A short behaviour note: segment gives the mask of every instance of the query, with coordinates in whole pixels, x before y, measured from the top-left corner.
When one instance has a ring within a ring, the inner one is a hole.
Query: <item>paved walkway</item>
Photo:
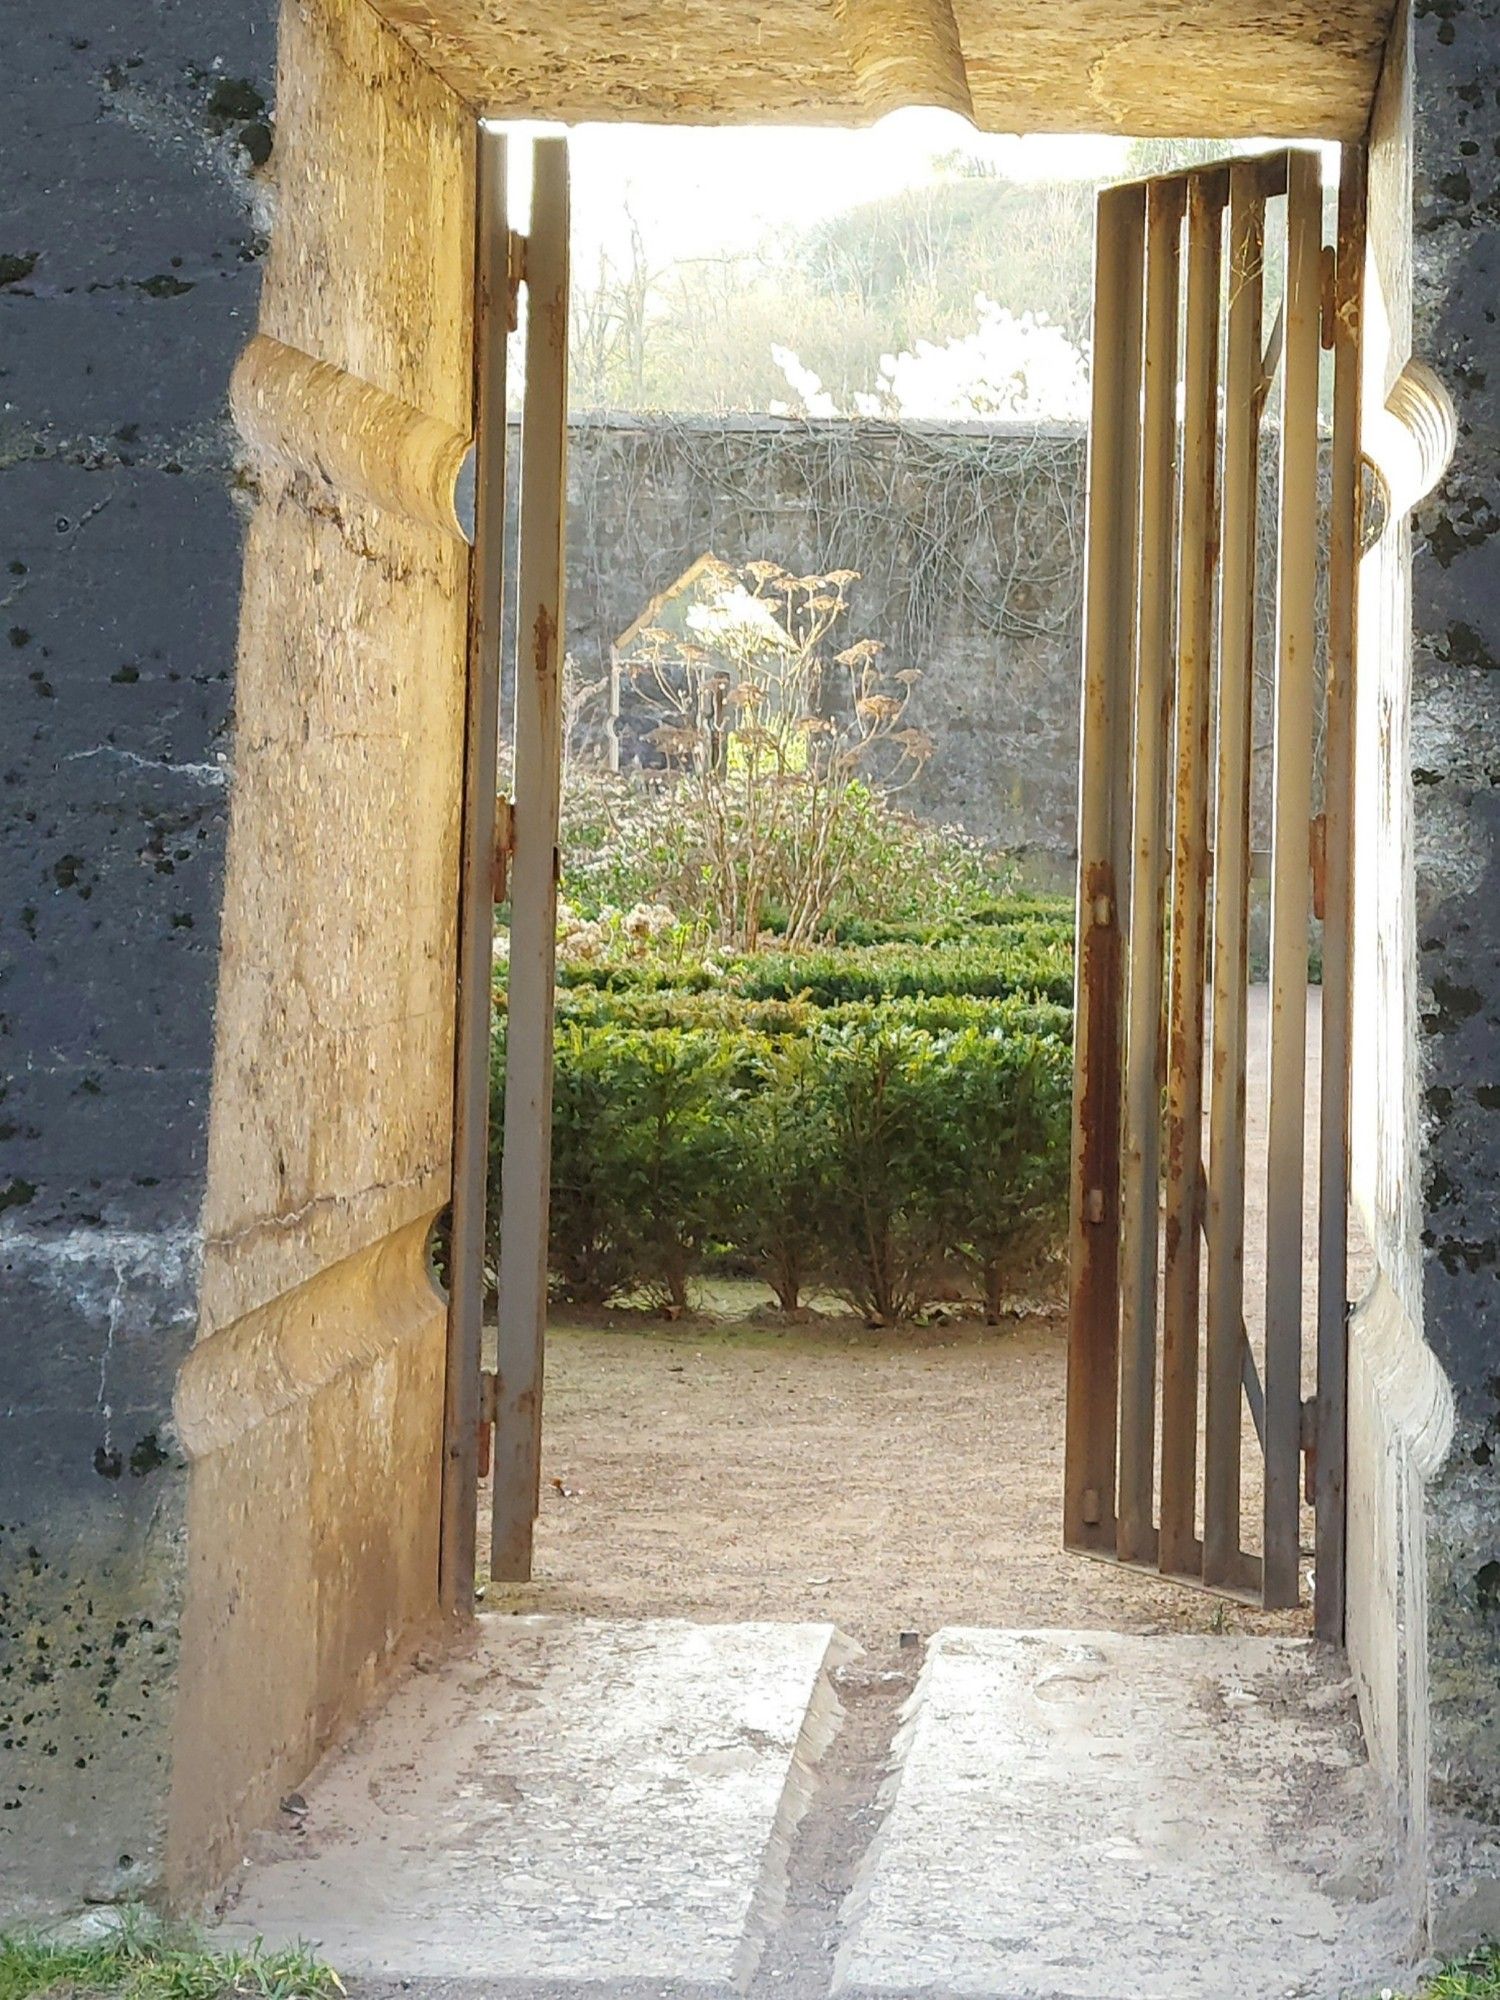
[[[1301,1642],[1255,1637],[945,1630],[933,1638],[919,1675],[869,1670],[830,1626],[485,1618],[473,1651],[408,1679],[357,1740],[329,1762],[251,1859],[228,1923],[236,1932],[316,1941],[356,1994],[551,1995],[953,1996],[954,2000],[1317,2000],[1377,1992],[1399,1961],[1404,1929],[1381,1872],[1386,1847],[1346,1685]]]
[[[235,1932],[317,1941],[360,1999],[477,2000],[479,1995],[612,2000],[739,1994],[773,2000],[1367,2000],[1398,1978],[1408,1930],[1385,1875],[1390,1850],[1341,1663],[1293,1639],[1247,1633],[945,1629],[865,1656],[827,1623],[712,1623],[671,1618],[485,1617],[472,1650],[411,1675],[257,1845],[227,1919]],[[1252,994],[1251,1160],[1263,1157],[1264,991]],[[659,1546],[669,1570],[693,1534],[691,1509],[674,1494]],[[1250,1173],[1247,1262],[1263,1269],[1264,1167]],[[1307,1247],[1315,1231],[1315,1121],[1309,1118]],[[751,1544],[760,1531],[741,1491],[736,1519]],[[965,1558],[982,1570],[984,1542],[970,1540]]]

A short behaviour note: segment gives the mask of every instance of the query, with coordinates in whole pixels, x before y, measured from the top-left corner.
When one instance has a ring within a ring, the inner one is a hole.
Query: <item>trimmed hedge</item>
[[[607,992],[718,992],[765,1000],[805,999],[822,1008],[856,1000],[945,995],[990,998],[1024,995],[1071,1006],[1073,986],[1073,933],[1071,913],[1061,916],[1053,905],[1021,904],[1013,916],[1001,917],[999,905],[967,927],[941,926],[925,932],[905,927],[862,926],[867,933],[881,928],[894,934],[800,952],[769,950],[750,956],[680,963],[655,957],[609,956],[560,964],[557,983],[565,990],[592,988]]]
[[[812,1285],[835,1288],[870,1317],[889,1321],[914,1314],[962,1267],[997,1313],[1008,1273],[1059,1238],[1065,1213],[1071,1064],[1071,930],[1059,940],[1054,910],[1021,912],[919,948],[902,938],[688,970],[640,964],[578,967],[559,997],[554,1096],[551,1263],[559,1296],[594,1304],[628,1291],[681,1310],[693,1275],[727,1267],[760,1275],[789,1310]],[[497,1195],[504,1042],[503,992],[495,1035],[492,1188]]]

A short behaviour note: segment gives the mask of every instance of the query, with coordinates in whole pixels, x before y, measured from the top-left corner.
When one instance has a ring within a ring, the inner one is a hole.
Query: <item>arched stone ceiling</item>
[[[680,123],[863,123],[912,103],[949,107],[996,131],[1102,131],[1144,136],[1359,137],[1367,120],[1393,0],[373,0],[420,54],[478,109],[492,115]]]

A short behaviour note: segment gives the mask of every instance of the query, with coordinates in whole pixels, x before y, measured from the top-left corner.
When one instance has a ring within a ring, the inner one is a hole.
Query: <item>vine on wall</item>
[[[575,426],[570,493],[570,538],[581,549],[597,553],[573,572],[584,593],[625,568],[640,579],[642,603],[708,548],[732,563],[762,556],[814,571],[850,566],[861,571],[857,618],[909,664],[922,666],[958,605],[970,627],[1011,642],[1061,637],[1077,620],[1082,568],[1082,433],[1077,427],[998,427],[948,431],[867,421],[652,417],[648,420],[598,420]],[[608,625],[612,610],[589,606]]]

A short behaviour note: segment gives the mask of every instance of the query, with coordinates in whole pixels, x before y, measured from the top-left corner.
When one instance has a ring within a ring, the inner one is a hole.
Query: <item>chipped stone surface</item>
[[[445,1305],[428,1275],[424,1241],[449,1184],[455,931],[467,609],[468,550],[432,512],[370,498],[354,444],[315,479],[285,456],[263,456],[246,552],[237,672],[237,754],[226,871],[197,1343],[182,1382],[179,1421],[193,1461],[168,1867],[175,1893],[209,1885],[237,1859],[245,1829],[263,1821],[436,1617]],[[267,268],[259,331],[315,364],[312,382],[383,434],[397,405],[400,435],[467,436],[471,410],[473,116],[361,0],[287,0],[281,23],[277,226]]]
[[[1148,0],[1071,0],[831,0],[681,0],[602,4],[600,0],[380,0],[381,10],[458,90],[492,115],[687,123],[862,122],[902,106],[935,104],[972,114],[982,128],[1003,131],[1115,131],[1137,135],[1359,135],[1366,123],[1391,10],[1388,0],[1304,0],[1276,6],[1223,0],[1166,13]]]
[[[280,462],[306,477],[308,498],[316,494],[324,506],[336,506],[340,495],[359,498],[440,530],[460,542],[467,538],[455,503],[459,474],[472,445],[469,436],[341,369],[260,334],[242,352],[231,383],[231,406],[240,435],[255,456]]]
[[[675,1990],[730,1990],[747,1982],[782,1903],[788,1846],[839,1712],[827,1674],[853,1650],[827,1624],[729,1625],[485,1617],[472,1652],[408,1679],[371,1723],[304,1788],[307,1814],[258,1842],[227,1916],[231,1934],[314,1940],[346,1976],[482,1981],[485,1992],[536,1991],[557,1983],[670,1982]]]
[[[1500,15],[1491,0],[1417,0],[1394,34],[1372,133],[1365,398],[1377,410],[1411,359],[1432,369],[1457,411],[1457,452],[1441,483],[1410,520],[1395,518],[1364,565],[1361,598],[1360,846],[1357,992],[1361,1017],[1354,1153],[1357,1190],[1377,1253],[1381,1281],[1355,1317],[1351,1357],[1351,1648],[1374,1750],[1399,1810],[1403,1859],[1413,1897],[1440,1942],[1461,1940],[1500,1922],[1500,1723],[1492,1691],[1500,1680],[1500,1318],[1495,1188],[1500,1169],[1500,678],[1500,409],[1497,399],[1496,285],[1500,270]]]
[[[1494,1192],[1500,1176],[1500,490],[1500,339],[1495,320],[1500,264],[1500,13],[1493,0],[1425,0],[1413,10],[1414,348],[1442,378],[1458,410],[1458,452],[1438,492],[1419,511],[1414,530],[1412,675],[1414,816],[1423,1131],[1422,1202],[1422,1330],[1453,1386],[1458,1419],[1447,1463],[1427,1492],[1429,1754],[1434,1926],[1440,1936],[1493,1928],[1500,1914],[1500,1706],[1500,1418],[1500,1224]]]
[[[1129,1636],[1084,1632],[994,1632],[949,1629],[935,1635],[893,1757],[889,1812],[851,1897],[834,1985],[836,1995],[967,1995],[981,2000],[1280,2000],[1289,1993],[1331,2000],[1351,1983],[1388,1972],[1410,1930],[1385,1881],[1388,1840],[1355,1723],[1351,1691],[1301,1643],[1240,1636]]]

